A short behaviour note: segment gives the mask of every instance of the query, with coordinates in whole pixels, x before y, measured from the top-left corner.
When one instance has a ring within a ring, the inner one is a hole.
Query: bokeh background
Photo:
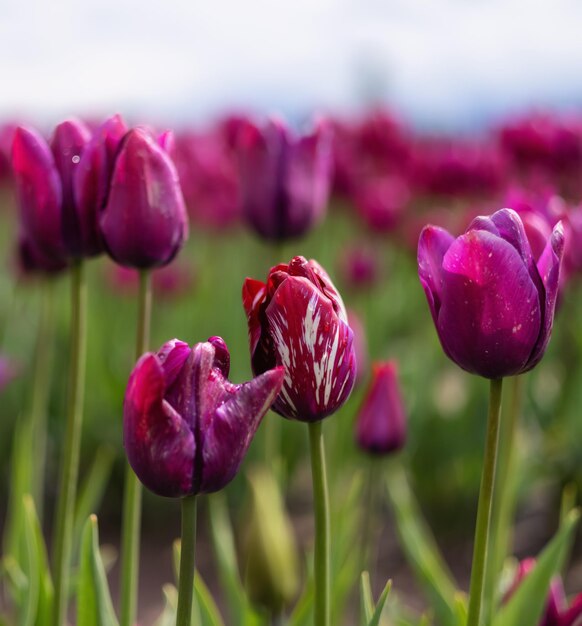
[[[152,347],[174,336],[193,343],[220,334],[232,350],[232,379],[239,382],[250,376],[245,318],[239,293],[245,276],[265,277],[268,267],[297,253],[317,258],[331,273],[349,306],[363,321],[370,359],[397,358],[410,421],[410,437],[402,456],[418,497],[455,574],[466,585],[483,444],[487,386],[449,363],[440,348],[416,274],[415,241],[420,225],[431,219],[459,230],[476,213],[500,209],[510,189],[532,190],[547,203],[558,195],[573,209],[582,201],[582,79],[581,4],[572,0],[550,2],[440,0],[429,5],[418,0],[349,0],[140,2],[133,0],[0,2],[0,123],[28,122],[49,133],[53,124],[72,114],[93,122],[117,111],[131,122],[173,128],[202,147],[227,114],[280,115],[299,130],[317,115],[327,115],[362,129],[370,119],[372,140],[361,145],[351,174],[358,179],[361,161],[373,157],[375,141],[392,147],[400,141],[415,154],[430,154],[453,166],[433,169],[433,185],[419,189],[407,178],[410,189],[399,196],[391,182],[386,193],[397,195],[397,226],[379,227],[348,193],[333,193],[326,220],[304,239],[276,247],[260,240],[239,218],[236,207],[236,161],[221,161],[217,171],[211,165],[213,150],[188,153],[181,159],[196,161],[190,240],[167,278],[159,277],[154,307]],[[554,531],[562,485],[582,481],[581,294],[575,275],[563,295],[547,359],[527,377],[520,438],[519,506],[515,548],[520,557],[535,552]],[[82,477],[88,476],[97,453],[104,478],[99,510],[103,537],[114,552],[118,542],[124,460],[121,444],[121,401],[133,358],[135,308],[133,275],[117,271],[107,258],[91,262],[89,341]],[[27,378],[30,372],[41,298],[37,285],[18,277],[13,256],[17,220],[8,173],[1,188],[0,350],[19,374],[2,392],[0,404],[0,512],[4,515],[11,473],[10,458],[15,423],[29,401]],[[178,504],[145,496],[141,618],[146,625],[162,603],[161,584],[171,578],[171,541],[178,533]],[[353,445],[353,424],[364,388],[360,385],[342,411],[327,423],[332,491],[340,508],[359,481],[375,475],[381,484],[390,467],[371,463]],[[284,457],[288,507],[302,548],[311,543],[310,483],[304,428],[280,422],[281,452]],[[55,358],[49,416],[50,439],[46,520],[48,537],[63,420],[67,362],[68,284],[57,281]],[[375,519],[378,547],[376,590],[391,575],[405,602],[420,608],[424,602],[397,546],[384,490],[380,488]],[[545,160],[517,164],[500,130],[525,119],[542,138],[565,129],[571,150],[566,161]],[[199,564],[213,591],[221,598],[203,505]],[[236,532],[247,491],[243,474],[227,491]],[[381,180],[403,175],[394,155],[374,173]],[[224,192],[234,218],[225,224],[212,200]],[[582,569],[575,558],[568,580],[569,590],[581,590]],[[263,435],[260,431],[247,465],[261,458]],[[110,577],[116,595],[116,567]]]

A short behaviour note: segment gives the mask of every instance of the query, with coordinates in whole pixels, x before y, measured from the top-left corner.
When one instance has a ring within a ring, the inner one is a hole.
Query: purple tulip
[[[124,402],[124,445],[129,462],[141,482],[158,496],[181,497],[220,490],[235,476],[262,418],[281,389],[284,374],[282,368],[275,368],[245,384],[234,384],[228,381],[230,356],[224,340],[213,336],[207,342],[190,345],[175,339],[168,342],[156,353],[147,353],[140,358],[129,379]]]
[[[541,360],[550,338],[558,289],[560,264],[564,243],[562,224],[556,225],[543,253],[536,264],[522,222],[517,213],[510,209],[503,209],[488,217],[477,217],[464,234],[456,239],[442,228],[427,225],[421,233],[418,248],[419,275],[443,349],[450,358],[465,370],[492,379],[518,374],[531,369]]]
[[[182,246],[188,234],[188,225],[186,212],[177,172],[171,159],[150,134],[143,128],[134,128],[127,133],[121,143],[114,164],[107,203],[101,214],[100,226],[106,248],[111,257],[119,264],[131,267],[146,268],[165,265],[171,262]]]
[[[101,253],[104,249],[99,226],[100,211],[105,207],[108,194],[115,156],[122,140],[127,131],[127,127],[119,115],[114,115],[97,128],[88,144],[86,145],[75,173],[73,184],[74,188],[75,206],[77,210],[79,227],[78,238],[78,245],[83,254],[89,256]]]
[[[348,324],[346,311],[341,298],[327,274],[317,262],[300,257],[294,257],[289,264],[281,264],[271,269],[266,283],[247,278],[243,287],[243,303],[248,318],[252,368],[255,374],[263,373],[276,365],[284,365],[286,374],[282,390],[273,406],[274,410],[286,418],[309,422],[318,421],[336,411],[349,397],[356,375],[356,362],[352,331]]]
[[[359,412],[356,424],[356,440],[361,449],[374,455],[385,455],[400,450],[404,445],[406,439],[407,427],[406,413],[398,381],[396,362],[390,361],[383,363],[374,363],[372,370],[372,379]]]
[[[279,241],[303,235],[324,217],[329,194],[332,161],[330,128],[322,124],[311,134],[295,137],[282,122],[271,120],[262,130],[250,123],[239,131],[239,146],[241,161],[241,190],[243,213],[249,223],[259,235],[269,240]]]
[[[67,251],[63,237],[62,214],[63,188],[53,155],[46,141],[34,130],[24,127],[19,127],[15,130],[12,146],[12,163],[20,212],[20,256],[24,261],[23,268],[49,272],[64,268],[67,261]]]

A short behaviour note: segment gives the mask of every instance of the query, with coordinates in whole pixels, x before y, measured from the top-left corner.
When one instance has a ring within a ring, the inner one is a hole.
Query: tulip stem
[[[330,626],[330,511],[326,469],[324,444],[321,421],[309,423],[309,432],[315,518],[315,539],[314,562],[315,591],[314,626]]]
[[[121,550],[121,626],[133,626],[136,620],[138,589],[142,491],[141,484],[128,463],[125,476]],[[139,274],[138,317],[136,344],[136,358],[140,357],[148,348],[150,332],[152,301],[151,274],[149,270],[141,270]]]
[[[176,626],[190,626],[192,621],[192,614],[195,570],[195,552],[196,530],[197,506],[197,497],[194,495],[183,498],[181,502],[182,522],[181,537],[179,581],[179,589]]]
[[[499,436],[502,389],[502,379],[490,380],[489,410],[488,414],[485,450],[478,505],[472,565],[467,626],[481,626],[483,615],[490,615],[490,608],[485,597],[485,583],[487,576],[488,555],[490,535],[491,516],[494,496],[495,476],[499,445]]]
[[[502,570],[504,561],[510,549],[512,520],[514,514],[517,482],[516,477],[516,469],[517,461],[514,443],[521,406],[523,391],[523,376],[513,376],[510,385],[509,404],[506,418],[502,419],[500,426],[499,445],[499,453],[495,483],[495,497],[492,513],[490,546],[487,569],[486,590],[486,597],[488,605],[491,609],[495,606],[498,577]]]
[[[83,261],[79,259],[74,261],[71,270],[71,293],[72,297],[70,363],[66,430],[55,520],[54,557],[54,577],[55,587],[54,618],[52,623],[56,626],[61,626],[66,621],[69,574],[73,537],[73,523],[78,475],[83,411],[86,356],[86,331],[87,291]]]
[[[48,402],[50,390],[52,363],[54,307],[54,285],[52,280],[46,280],[42,286],[42,299],[36,343],[33,377],[33,387],[31,400],[30,421],[32,427],[34,464],[34,474],[32,484],[32,493],[38,517],[42,522],[44,503],[44,488],[46,455]]]

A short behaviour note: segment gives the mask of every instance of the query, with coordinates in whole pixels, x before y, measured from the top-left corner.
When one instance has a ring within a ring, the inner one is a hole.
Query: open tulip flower
[[[191,346],[179,340],[168,341],[157,353],[145,353],[138,362],[129,379],[124,404],[124,446],[131,466],[144,485],[157,494],[169,497],[182,497],[221,490],[236,474],[260,422],[281,389],[284,374],[282,368],[271,369],[249,382],[237,385],[228,381],[230,356],[224,341],[218,337],[212,337],[206,342]]]
[[[419,275],[443,349],[450,358],[465,370],[492,379],[523,373],[533,368],[541,360],[550,338],[559,283],[560,262],[564,244],[564,236],[561,224],[556,225],[536,264],[521,219],[514,210],[502,209],[491,216],[476,218],[464,234],[457,238],[437,226],[427,226],[421,233],[418,250]]]
[[[256,375],[279,365],[284,366],[286,374],[282,390],[272,408],[286,418],[309,422],[320,420],[336,411],[349,397],[356,375],[356,362],[352,331],[348,324],[346,311],[342,300],[327,274],[317,262],[299,256],[293,258],[289,264],[280,264],[271,269],[266,283],[247,278],[243,287],[243,302],[248,318],[252,366]]]

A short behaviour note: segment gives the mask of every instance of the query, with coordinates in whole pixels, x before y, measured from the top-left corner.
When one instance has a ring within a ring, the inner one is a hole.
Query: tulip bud
[[[312,134],[295,138],[282,122],[271,120],[263,130],[249,123],[239,133],[239,148],[241,152],[241,189],[243,213],[251,226],[265,239],[279,241],[303,235],[323,218],[328,200],[332,163],[330,130],[325,126],[318,127]]]
[[[523,373],[531,369],[541,360],[550,338],[559,283],[560,264],[564,243],[562,224],[557,224],[536,265],[521,219],[513,210],[503,209],[488,217],[477,217],[465,233],[456,239],[445,230],[434,226],[426,226],[421,234],[418,249],[419,275],[443,349],[450,358],[465,370],[492,379]]]
[[[232,384],[227,379],[230,361],[228,349],[221,338],[213,337],[204,343],[199,343],[190,348],[187,344],[176,339],[168,342],[156,353],[147,353],[140,358],[129,379],[124,402],[124,446],[130,464],[141,482],[156,494],[169,497],[181,497],[220,490],[235,476],[261,420],[280,391],[284,374],[281,368],[275,368],[244,384]]]
[[[251,498],[247,519],[243,529],[242,548],[245,586],[252,602],[264,607],[273,615],[278,615],[294,600],[299,588],[299,563],[296,543],[293,529],[277,484],[270,473],[265,470],[255,468],[249,475]]]
[[[168,264],[180,250],[188,234],[187,216],[176,170],[169,156],[144,129],[136,128],[127,133],[121,143],[114,164],[107,203],[101,214],[100,226],[106,248],[111,257],[119,264],[139,268],[149,268]]]
[[[252,369],[257,375],[277,365],[283,365],[286,374],[282,390],[273,406],[274,410],[284,417],[309,422],[320,420],[336,411],[349,397],[356,375],[356,361],[352,331],[348,324],[346,311],[342,300],[327,274],[317,262],[300,257],[294,257],[289,264],[281,264],[271,269],[266,284],[247,277],[243,287],[243,303],[248,319]]]
[[[406,413],[397,377],[397,367],[394,361],[383,363],[374,363],[372,370],[372,379],[359,412],[356,424],[356,440],[361,449],[374,455],[383,455],[400,450],[404,445],[406,437],[407,427]]]

